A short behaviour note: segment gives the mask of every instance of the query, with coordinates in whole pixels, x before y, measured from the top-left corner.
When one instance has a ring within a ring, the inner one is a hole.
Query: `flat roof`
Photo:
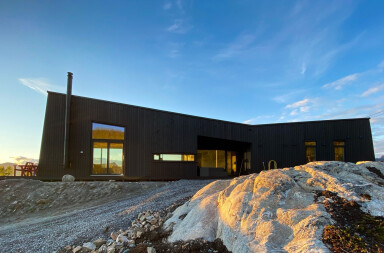
[[[182,116],[197,118],[222,122],[234,124],[238,124],[244,126],[260,126],[275,125],[288,124],[311,123],[318,123],[326,121],[327,122],[338,121],[361,120],[369,120],[370,118],[371,117],[356,118],[334,119],[317,120],[307,121],[297,121],[289,122],[269,123],[257,124],[253,125],[244,123],[234,122],[230,121],[211,118],[186,114],[175,112],[157,109],[140,106],[111,101],[93,98],[80,96],[76,95],[71,95],[74,97],[82,99],[94,100],[95,101],[120,105],[138,108],[141,109],[148,110],[165,113],[173,114],[177,115]],[[47,91],[48,94],[55,94],[65,96],[67,95],[64,93],[55,92],[51,91]]]

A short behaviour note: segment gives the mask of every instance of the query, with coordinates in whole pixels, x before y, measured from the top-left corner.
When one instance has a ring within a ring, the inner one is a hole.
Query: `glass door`
[[[123,143],[106,142],[102,142],[94,141],[93,144],[93,159],[92,174],[97,175],[105,175],[109,174],[114,175],[123,175],[123,164],[124,160],[123,147]]]

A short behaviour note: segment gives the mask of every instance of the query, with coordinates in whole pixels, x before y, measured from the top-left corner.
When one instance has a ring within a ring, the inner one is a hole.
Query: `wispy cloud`
[[[380,70],[384,70],[384,60],[378,64],[378,69]]]
[[[373,87],[370,88],[363,93],[362,94],[361,96],[364,97],[368,96],[377,92],[383,89],[384,89],[384,82],[383,84]]]
[[[176,5],[179,9],[180,11],[184,11],[183,4],[182,0],[176,0]]]
[[[306,70],[307,66],[306,68],[306,63],[304,62],[302,63],[301,72],[300,72],[303,76],[305,74]]]
[[[252,118],[249,119],[242,122],[244,124],[251,124],[249,125],[258,124],[271,123],[273,121],[274,115],[262,115]]]
[[[214,59],[219,60],[220,60],[236,56],[247,50],[251,44],[255,41],[255,36],[251,34],[245,34],[247,35],[242,35],[237,38],[234,42],[230,43],[227,47],[222,50],[216,55],[215,54]]]
[[[181,52],[183,47],[184,47],[184,43],[171,42],[166,46],[169,48],[169,52],[168,57],[172,58],[176,58],[181,56]]]
[[[170,52],[169,57],[172,58],[176,58],[180,56],[180,50],[178,49],[172,49]]]
[[[164,10],[168,10],[171,9],[172,5],[172,3],[168,1],[164,3],[163,8]]]
[[[356,80],[357,80],[359,74],[357,73],[355,73],[342,78],[330,83],[323,85],[323,88],[332,88],[336,90],[339,90],[343,88],[343,86],[344,86],[353,82]]]
[[[326,71],[332,64],[337,57],[338,56],[343,53],[357,45],[363,36],[365,32],[361,32],[361,33],[357,35],[351,40],[345,43],[341,43],[327,51],[325,51],[318,55],[318,59],[313,59],[314,63],[318,65],[314,75],[318,75]],[[321,48],[321,41],[319,45]]]
[[[246,120],[241,123],[245,124],[252,124],[254,120],[253,118]]]
[[[19,78],[20,83],[29,88],[35,91],[44,95],[47,95],[47,91],[50,90],[57,90],[61,91],[63,90],[62,87],[53,85],[49,83],[49,81],[44,78]]]
[[[182,19],[177,19],[175,20],[174,20],[173,24],[166,29],[168,32],[180,34],[184,34],[188,32],[189,30],[193,28],[194,27],[188,24]]]
[[[284,107],[286,109],[292,109],[292,111],[288,114],[291,116],[295,116],[300,114],[301,113],[308,113],[310,110],[316,103],[318,99],[317,98],[311,99],[305,98],[305,99],[297,101],[293,103],[289,104]]]
[[[286,102],[295,100],[295,98],[304,93],[307,90],[301,89],[294,89],[293,91],[289,90],[290,91],[281,91],[281,95],[278,95],[272,98],[272,100],[278,103],[288,103]]]
[[[302,107],[308,105],[308,104],[310,101],[310,100],[306,98],[306,99],[301,100],[293,103],[292,104],[288,104],[288,105],[284,107],[286,108],[295,108]]]

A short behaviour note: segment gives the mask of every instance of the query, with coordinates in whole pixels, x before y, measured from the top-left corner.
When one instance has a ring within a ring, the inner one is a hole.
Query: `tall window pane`
[[[123,144],[121,143],[110,143],[109,152],[109,173],[112,174],[118,175],[123,174],[122,165],[123,167]]]
[[[200,167],[211,168],[215,168],[216,166],[216,150],[198,150],[198,158],[199,156],[198,162],[198,166]]]
[[[345,160],[344,153],[344,147],[345,143],[342,141],[334,141],[334,147],[335,161],[343,161]]]
[[[316,142],[314,141],[306,141],[305,144],[305,150],[306,160],[307,162],[311,162],[316,161]]]
[[[93,145],[93,174],[107,174],[107,158],[108,154],[107,143],[103,142],[94,142]]]

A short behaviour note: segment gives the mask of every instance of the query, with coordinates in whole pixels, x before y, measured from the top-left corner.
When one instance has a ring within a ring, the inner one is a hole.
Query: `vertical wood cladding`
[[[103,179],[105,178],[91,176],[92,156],[92,122],[125,127],[124,151],[125,155],[124,176],[128,179],[164,179],[197,178],[196,162],[159,162],[153,161],[153,153],[187,153],[196,154],[199,136],[249,143],[251,154],[251,168],[254,173],[263,169],[263,161],[267,167],[269,160],[275,160],[279,167],[291,166],[305,164],[305,141],[316,141],[317,160],[334,160],[333,141],[338,140],[345,142],[345,160],[351,162],[363,160],[374,160],[373,146],[369,119],[356,119],[290,123],[255,125],[248,125],[204,118],[122,104],[75,96],[72,97],[70,124],[70,141],[69,146],[71,168],[65,171],[62,167],[64,139],[65,95],[49,91],[48,95],[40,157],[39,176],[43,178],[60,179],[64,174],[69,173],[80,179]]]

